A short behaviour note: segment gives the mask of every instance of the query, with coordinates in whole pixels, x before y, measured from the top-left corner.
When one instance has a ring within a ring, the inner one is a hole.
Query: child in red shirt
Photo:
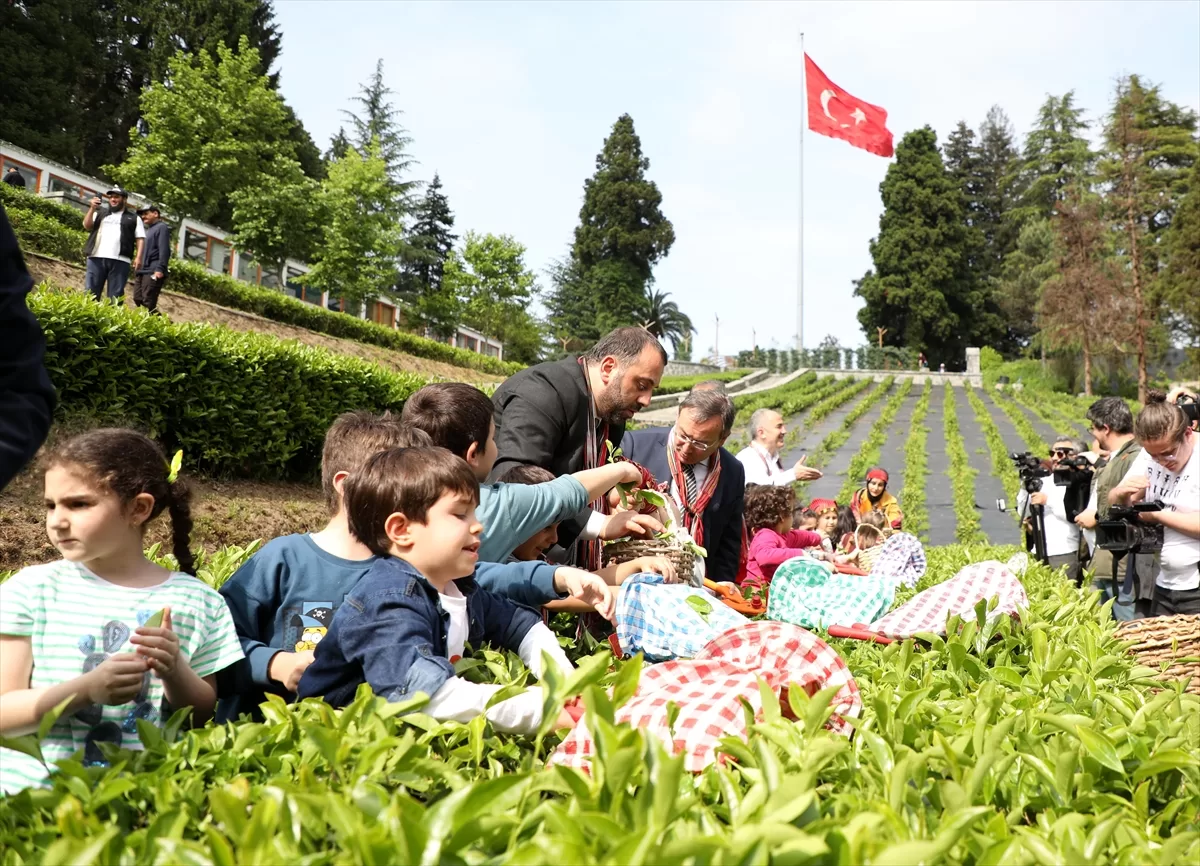
[[[778,566],[789,559],[811,554],[814,548],[820,549],[822,538],[817,532],[793,529],[793,492],[791,488],[760,485],[749,485],[745,495],[745,513],[748,531],[752,534],[749,550],[746,577],[742,585],[751,587],[769,584]]]

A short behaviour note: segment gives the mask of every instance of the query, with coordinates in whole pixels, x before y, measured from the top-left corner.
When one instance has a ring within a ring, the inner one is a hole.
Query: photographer
[[[1093,438],[1100,450],[1110,455],[1107,464],[1096,473],[1089,509],[1077,516],[1075,521],[1083,530],[1094,530],[1098,522],[1107,518],[1110,508],[1108,494],[1128,473],[1140,449],[1133,434],[1133,415],[1124,400],[1117,397],[1105,397],[1093,403],[1086,412]],[[1123,585],[1113,607],[1114,618],[1123,622],[1135,618],[1134,601],[1138,598],[1149,600],[1153,594],[1154,567],[1153,556],[1136,555],[1135,572],[1139,578],[1139,586]],[[1095,548],[1091,565],[1094,573],[1095,587],[1106,601],[1113,597],[1114,558],[1111,551]]]
[[[1081,564],[1079,558],[1080,530],[1068,512],[1065,499],[1068,488],[1051,482],[1043,483],[1040,490],[1031,494],[1022,487],[1017,494],[1018,512],[1023,516],[1027,514],[1030,506],[1044,506],[1044,539],[1047,564],[1054,568],[1065,567],[1067,576],[1078,584],[1081,578]],[[1077,442],[1068,437],[1059,437],[1050,449],[1050,470],[1057,469],[1062,461],[1074,459],[1082,449]],[[1030,531],[1036,531],[1036,525]]]
[[[1150,616],[1200,613],[1200,448],[1196,447],[1198,434],[1191,429],[1189,417],[1179,405],[1167,402],[1163,391],[1152,390],[1135,422],[1134,432],[1143,447],[1121,484],[1109,491],[1109,504],[1162,503],[1162,510],[1139,513],[1139,520],[1163,526],[1161,558]]]

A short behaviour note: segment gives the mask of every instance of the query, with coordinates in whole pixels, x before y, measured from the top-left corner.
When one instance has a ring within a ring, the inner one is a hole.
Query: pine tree
[[[1021,229],[1014,250],[1005,257],[996,280],[996,298],[1006,328],[1000,346],[1005,355],[1012,356],[1031,346],[1038,331],[1036,315],[1041,296],[1041,287],[1055,272],[1053,232],[1049,220],[1039,218],[1028,221]]]
[[[1200,270],[1200,159],[1193,164],[1188,181],[1188,192],[1180,200],[1164,238],[1167,261],[1166,267],[1161,277],[1161,300],[1168,325],[1176,338],[1189,347],[1195,356],[1193,363],[1200,367]]]
[[[1020,226],[1007,216],[1017,201],[1019,190],[1015,173],[1018,157],[1013,127],[1005,112],[997,105],[993,105],[980,128],[978,136],[978,174],[977,207],[973,219],[982,234],[985,253],[982,271],[985,277],[992,279],[997,277],[1005,259],[1016,247]]]
[[[1119,79],[1104,132],[1105,154],[1100,166],[1100,177],[1109,184],[1107,202],[1111,216],[1122,226],[1122,252],[1127,261],[1135,309],[1134,352],[1137,358],[1139,401],[1145,402],[1148,385],[1148,354],[1158,319],[1155,308],[1160,286],[1162,239],[1187,188],[1188,171],[1198,158],[1196,113],[1162,99],[1158,86],[1144,84],[1138,76],[1132,75]]]
[[[436,173],[413,211],[414,221],[407,237],[410,253],[402,272],[399,287],[403,296],[416,308],[420,321],[439,337],[447,337],[453,334],[458,322],[459,306],[453,294],[445,291],[443,280],[446,263],[458,236],[453,233],[454,218],[439,177]]]
[[[585,182],[584,199],[572,249],[572,258],[578,265],[582,277],[593,294],[598,330],[602,333],[615,326],[633,324],[643,303],[654,264],[667,255],[674,240],[673,226],[661,211],[662,196],[655,183],[644,176],[651,163],[644,155],[631,117],[626,113],[616,121],[597,158],[595,174]]]
[[[562,258],[552,261],[546,271],[552,287],[546,300],[551,332],[564,354],[580,351],[596,342],[601,335],[597,314],[596,301],[587,284],[580,263],[569,253]]]
[[[994,303],[969,272],[969,237],[964,219],[960,186],[947,171],[937,147],[936,134],[929,126],[907,133],[896,150],[896,157],[880,187],[884,207],[878,236],[869,244],[875,267],[856,283],[855,294],[867,301],[857,317],[869,339],[876,338],[876,327],[886,327],[885,343],[925,352],[933,366],[944,361],[948,366],[961,364],[967,346],[990,345],[1001,332],[1002,323]]]
[[[982,211],[982,195],[981,161],[978,147],[974,142],[975,133],[961,120],[947,140],[944,150],[944,159],[947,172],[958,184],[961,194],[961,207],[966,235],[963,244],[971,279],[977,282],[984,278],[984,237],[977,224]]]
[[[351,125],[350,144],[364,154],[372,141],[377,140],[379,153],[385,162],[398,195],[407,195],[416,184],[402,180],[414,162],[405,149],[413,142],[398,120],[402,112],[394,108],[388,97],[393,93],[383,82],[383,61],[379,58],[375,69],[367,83],[361,85],[359,95],[352,100],[359,105],[361,114],[342,110]]]
[[[1091,124],[1083,118],[1084,110],[1074,105],[1074,90],[1059,97],[1050,95],[1041,107],[1034,127],[1027,135],[1015,182],[1021,186],[1021,197],[1011,216],[1018,225],[1032,218],[1051,218],[1056,204],[1063,199],[1068,186],[1084,183],[1091,174],[1095,157],[1084,134]]]

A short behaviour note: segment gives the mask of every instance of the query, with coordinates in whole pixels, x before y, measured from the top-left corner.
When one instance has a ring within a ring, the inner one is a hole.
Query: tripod
[[[1048,556],[1046,548],[1045,517],[1045,506],[1026,502],[1025,510],[1019,515],[1019,519],[1022,523],[1028,518],[1032,526],[1035,557],[1044,564],[1048,564]]]

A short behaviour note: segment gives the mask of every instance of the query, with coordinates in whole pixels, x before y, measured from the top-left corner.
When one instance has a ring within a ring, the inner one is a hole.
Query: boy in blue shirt
[[[289,700],[344,598],[375,563],[377,555],[351,534],[342,496],[346,479],[361,468],[373,454],[397,447],[428,446],[430,437],[389,413],[351,412],[337,418],[326,434],[322,456],[322,484],[331,518],[320,532],[284,536],[268,542],[220,588],[232,615],[246,658],[224,672],[218,683],[217,721],[233,721],[244,713],[259,719],[259,707],[268,691]],[[562,598],[565,592],[578,592],[589,598],[587,573],[540,563],[523,563],[521,567],[489,565],[483,571],[500,570],[498,577],[518,599]]]
[[[377,453],[344,485],[350,530],[378,558],[336,612],[325,638],[318,644],[314,660],[301,677],[298,693],[301,698],[319,696],[337,708],[351,702],[359,685],[367,682],[377,695],[395,702],[423,693],[431,698],[421,711],[437,719],[466,722],[483,713],[498,730],[528,733],[536,731],[542,720],[542,689],[531,689],[492,706],[487,704],[503,686],[471,683],[456,676],[454,666],[467,644],[491,643],[516,652],[535,675],[541,676],[546,659],[567,674],[573,670],[555,637],[534,612],[481,588],[474,579],[482,529],[475,512],[479,488],[476,475],[464,460],[441,448],[406,448]],[[570,725],[569,716],[558,721]]]

